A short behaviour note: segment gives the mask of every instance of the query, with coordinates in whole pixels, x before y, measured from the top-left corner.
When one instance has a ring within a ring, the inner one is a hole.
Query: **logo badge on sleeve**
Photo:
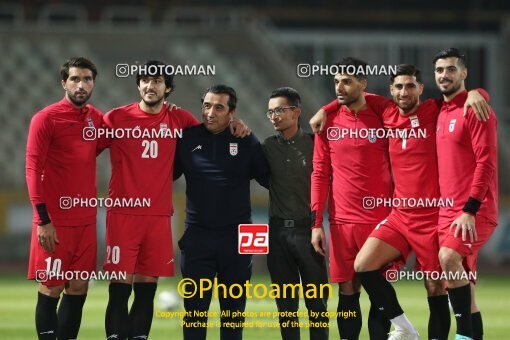
[[[236,156],[238,153],[238,143],[230,143],[229,147],[230,155],[232,156]]]

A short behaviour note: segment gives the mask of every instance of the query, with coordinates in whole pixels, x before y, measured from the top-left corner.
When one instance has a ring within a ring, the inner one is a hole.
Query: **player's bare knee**
[[[427,295],[430,297],[431,296],[435,296],[446,295],[447,293],[445,288],[444,287],[444,283],[443,281],[425,280],[424,284],[427,291]]]
[[[364,256],[360,253],[358,253],[358,257],[357,255],[354,264],[354,268],[355,272],[363,272],[368,271],[367,266],[367,261],[365,260],[365,256]]]
[[[349,281],[345,282],[339,283],[339,294],[344,295],[352,295],[358,293],[360,290],[360,285],[355,282],[351,281]]]
[[[64,284],[56,286],[48,286],[41,284],[39,287],[39,291],[41,294],[55,298],[61,297],[60,296],[61,294],[64,289]]]
[[[135,275],[133,274],[127,274],[125,278],[126,279],[114,279],[110,280],[110,284],[113,283],[118,283],[131,284],[135,281],[134,280]]]
[[[440,264],[442,269],[445,271],[455,271],[459,265],[462,265],[462,257],[460,257],[458,253],[451,249],[443,247],[444,248],[441,248],[438,255]]]
[[[134,277],[133,281],[137,283],[157,283],[158,279],[158,277],[148,276],[139,274],[135,274]]]
[[[88,289],[88,281],[76,280],[74,280],[70,282],[65,286],[65,293],[69,295],[84,295],[87,293]]]

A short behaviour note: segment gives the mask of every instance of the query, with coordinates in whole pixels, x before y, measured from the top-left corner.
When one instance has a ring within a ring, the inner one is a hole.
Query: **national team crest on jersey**
[[[456,122],[456,119],[452,119],[450,122],[449,127],[449,131],[450,133],[454,131],[455,126]]]
[[[168,125],[165,123],[161,123],[160,126],[160,130],[164,130],[163,131],[168,129]]]
[[[377,139],[375,131],[371,130],[370,129],[368,139],[370,143],[374,143],[378,140]]]
[[[93,123],[93,121],[90,115],[88,116],[87,117],[87,123],[89,128],[93,128],[95,127]]]
[[[230,153],[232,156],[236,156],[238,153],[238,143],[230,143],[229,148]]]
[[[414,115],[409,117],[411,123],[411,127],[414,128],[419,127],[419,121],[417,115]]]

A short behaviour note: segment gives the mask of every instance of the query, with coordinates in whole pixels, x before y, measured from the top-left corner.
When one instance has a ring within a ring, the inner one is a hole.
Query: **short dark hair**
[[[203,104],[204,99],[207,94],[207,93],[220,94],[225,94],[229,96],[228,103],[229,108],[229,112],[235,109],[236,107],[237,101],[237,97],[236,92],[233,88],[226,85],[220,84],[216,85],[214,85],[205,90],[205,91],[202,96],[201,101]]]
[[[461,66],[466,67],[467,67],[467,59],[465,54],[458,49],[451,47],[453,48],[448,48],[440,51],[436,54],[433,60],[433,64],[435,65],[436,61],[439,59],[444,59],[452,57],[458,58],[458,61]]]
[[[71,67],[75,67],[79,68],[88,69],[92,72],[93,79],[94,81],[98,73],[96,67],[93,62],[88,59],[84,57],[71,57],[61,66],[60,71],[61,78],[63,81],[67,81],[69,74],[69,70]]]
[[[355,74],[349,74],[354,76],[359,80],[365,80],[367,79],[366,74],[368,63],[360,59],[353,57],[346,57],[341,60],[334,65],[343,67],[345,69],[349,66],[354,66],[355,70]],[[363,72],[358,72],[359,68],[363,69]],[[343,65],[345,66],[340,66]]]
[[[171,88],[170,92],[165,94],[165,99],[175,89],[174,80],[173,74],[169,74],[163,71],[167,65],[167,64],[161,61],[153,60],[149,60],[140,66],[139,71],[136,76],[136,83],[138,87],[142,78],[156,76],[154,77],[163,76],[165,80],[165,88]],[[157,66],[152,69],[156,69],[156,73],[149,69],[150,66]]]
[[[288,87],[281,87],[272,91],[272,92],[269,99],[270,99],[278,97],[283,97],[287,99],[288,103],[292,106],[300,107],[301,105],[301,99],[299,94],[294,88]]]
[[[390,76],[390,80],[392,84],[393,83],[395,78],[402,75],[413,76],[415,77],[418,83],[422,83],[421,75],[421,71],[415,66],[411,64],[399,64],[397,67],[396,72]]]

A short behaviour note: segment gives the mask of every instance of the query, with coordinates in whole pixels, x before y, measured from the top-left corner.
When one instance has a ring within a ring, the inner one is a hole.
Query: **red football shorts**
[[[155,277],[174,276],[174,258],[170,216],[133,215],[129,215],[107,212],[106,227],[106,245],[103,269],[108,272],[124,272],[127,274],[138,274]]]
[[[438,216],[438,208],[426,208],[422,209],[409,210],[393,209],[388,217],[378,224],[370,236],[381,240],[400,251],[401,257],[396,262],[406,263],[411,251],[414,251],[416,258],[415,270],[435,272],[440,273],[441,269],[438,258],[439,246],[437,226]]]
[[[28,279],[35,279],[48,287],[62,285],[71,280],[83,278],[89,278],[92,272],[96,271],[97,252],[96,223],[79,226],[55,226],[56,231],[59,242],[56,246],[54,253],[49,253],[45,251],[38,241],[37,230],[38,225],[34,223],[32,227],[30,255],[28,273]]]
[[[446,247],[454,250],[464,257],[464,267],[467,272],[476,272],[476,266],[478,254],[483,245],[488,241],[496,228],[497,224],[483,216],[475,216],[475,226],[478,240],[471,243],[468,234],[466,237],[466,241],[462,241],[462,236],[460,231],[457,237],[454,236],[455,230],[453,227],[450,233],[450,226],[452,222],[439,224],[438,227],[439,239],[440,247]]]
[[[329,255],[330,263],[330,282],[346,282],[351,280],[355,277],[354,266],[354,262],[359,251],[374,228],[374,224],[330,224],[330,242],[329,247],[330,251]]]

